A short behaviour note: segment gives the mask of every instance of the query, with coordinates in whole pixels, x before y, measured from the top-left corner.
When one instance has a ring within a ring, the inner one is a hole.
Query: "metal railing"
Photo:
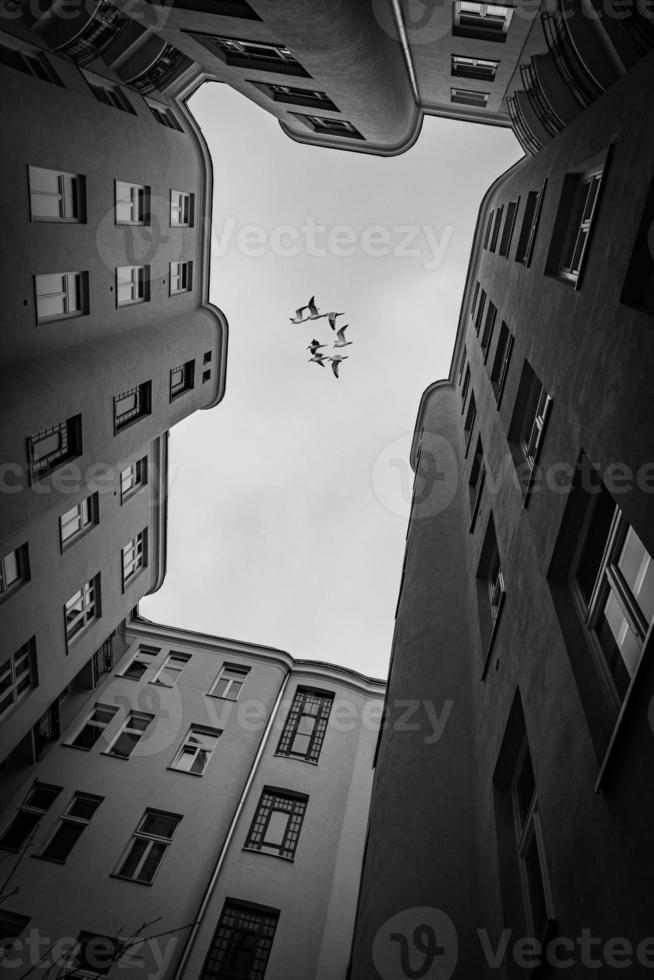
[[[549,135],[555,136],[564,129],[564,124],[552,108],[545,94],[532,62],[519,66],[525,92],[532,108],[543,127]]]
[[[160,89],[181,69],[188,59],[170,43],[166,45],[154,64],[145,71],[129,82],[129,86],[135,89],[143,95],[154,90]]]
[[[92,18],[80,33],[59,48],[71,56],[79,65],[84,65],[96,59],[101,52],[121,33],[127,24],[129,19],[116,7],[108,0],[101,1]]]
[[[541,18],[547,45],[561,76],[572,94],[582,107],[586,108],[600,96],[601,90],[592,78],[577,52],[569,36],[565,19],[560,9],[553,13],[542,13]]]
[[[535,155],[541,148],[541,144],[530,130],[521,110],[518,102],[516,96],[507,96],[506,101],[512,127],[517,138],[526,154]]]

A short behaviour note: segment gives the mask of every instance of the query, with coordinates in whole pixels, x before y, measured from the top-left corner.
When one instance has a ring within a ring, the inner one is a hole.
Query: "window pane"
[[[0,846],[8,849],[17,850],[23,846],[30,836],[40,820],[40,814],[36,814],[21,810],[16,815],[12,822],[0,839]]]
[[[618,566],[638,603],[646,621],[650,623],[654,617],[654,563],[635,531],[631,527],[626,537],[618,564]]]
[[[604,609],[604,617],[610,629],[623,662],[630,678],[634,672],[641,654],[641,645],[636,637],[623,613],[620,605],[615,595],[611,593]]]
[[[36,194],[32,194],[31,202],[32,206],[32,214],[36,217],[44,217],[59,218],[61,215],[61,202],[59,196],[44,196]]]
[[[167,844],[155,841],[150,843],[150,849],[142,867],[138,874],[139,880],[150,882],[154,876],[155,872],[165,853]]]
[[[55,834],[43,852],[43,856],[51,859],[63,861],[67,858],[84,829],[84,825],[67,821],[63,821],[60,825]]]
[[[92,817],[99,805],[100,800],[83,797],[77,797],[70,806],[67,812],[72,816],[87,820]]]
[[[148,813],[143,819],[139,828],[139,831],[150,835],[168,838],[172,838],[176,826],[178,822],[177,818],[167,816],[164,814]]]
[[[268,846],[281,847],[283,843],[289,819],[289,814],[278,810],[272,810],[265,833],[263,843]]]
[[[543,936],[547,921],[547,910],[543,882],[541,866],[535,834],[532,830],[523,859],[524,866],[527,878],[534,936],[539,937]]]
[[[15,551],[7,555],[3,560],[3,567],[5,583],[5,586],[9,586],[18,580],[20,577],[17,554]]]
[[[138,866],[148,845],[148,841],[138,838],[135,839],[127,856],[119,870],[118,874],[128,877],[133,877]]]
[[[122,732],[110,749],[110,754],[119,756],[127,759],[131,754],[135,746],[140,739],[140,733]]]

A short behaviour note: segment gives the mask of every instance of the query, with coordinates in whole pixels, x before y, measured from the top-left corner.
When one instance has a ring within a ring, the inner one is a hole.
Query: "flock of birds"
[[[327,319],[331,328],[337,334],[332,346],[332,350],[338,350],[350,346],[352,342],[345,339],[345,334],[348,324],[337,329],[336,322],[337,317],[345,315],[340,312],[332,312],[321,314],[315,304],[315,297],[312,297],[306,305],[297,309],[294,316],[289,318],[291,323],[299,324],[321,319]],[[325,354],[321,353],[322,349],[329,346],[314,338],[307,347],[310,353],[309,363],[316,363],[324,368],[326,362],[330,362],[333,374],[338,379],[340,364],[349,357],[339,353]],[[307,309],[309,314],[303,315]]]

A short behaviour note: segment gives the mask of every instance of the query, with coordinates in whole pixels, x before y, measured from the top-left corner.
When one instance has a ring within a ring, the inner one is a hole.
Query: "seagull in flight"
[[[352,344],[354,342],[346,341],[344,336],[346,328],[350,325],[346,325],[336,331],[337,337],[336,341],[334,343],[334,348],[341,348]]]
[[[336,355],[329,358],[331,364],[332,370],[336,378],[339,378],[339,370],[340,364],[343,360],[348,359],[347,356]]]
[[[326,316],[329,322],[331,329],[334,330],[336,329],[336,318],[344,314],[340,312],[331,312],[322,316]]]
[[[329,360],[329,358],[324,355],[320,354],[319,352],[315,352],[309,360],[311,362],[318,363],[323,368],[325,360]]]
[[[310,351],[313,357],[319,349],[323,348],[328,345],[321,344],[318,340],[314,338],[311,342],[306,349]]]

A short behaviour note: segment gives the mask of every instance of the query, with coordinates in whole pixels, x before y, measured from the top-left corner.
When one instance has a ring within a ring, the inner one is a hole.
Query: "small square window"
[[[115,219],[117,224],[149,225],[151,220],[150,213],[151,191],[149,186],[116,180],[115,185]]]
[[[229,664],[224,664],[209,693],[213,696],[234,701],[238,700],[250,668]]]
[[[120,472],[120,479],[121,504],[147,484],[148,480],[148,459],[147,456],[135,461]]]
[[[88,313],[88,272],[68,272],[55,274],[41,274],[34,277],[37,323],[41,323],[83,315]]]
[[[208,382],[211,378],[211,370],[207,370],[202,372],[202,382],[204,383]]]
[[[147,567],[148,560],[147,547],[147,528],[137,534],[135,538],[128,542],[121,550],[122,574],[122,586],[123,592],[127,588],[141,571]]]
[[[151,415],[151,382],[148,381],[134,387],[114,397],[114,430],[115,434],[142,418]]]
[[[120,86],[106,79],[83,70],[81,71],[94,96],[98,101],[107,106],[135,115],[135,111],[133,107]]]
[[[160,104],[155,103],[146,98],[145,100],[152,114],[158,123],[168,128],[179,132],[183,132],[183,128],[175,114],[170,107]]]
[[[452,76],[471,78],[477,78],[490,81],[494,81],[499,61],[495,60],[476,58],[465,56],[452,55],[451,72]]]
[[[192,271],[193,265],[192,261],[185,261],[183,262],[171,262],[169,270],[170,292],[170,296],[191,291],[192,287]]]
[[[24,544],[0,557],[0,601],[30,579],[29,567],[28,545]]]
[[[472,2],[472,0],[455,0],[452,10],[453,14],[452,32],[454,36],[467,37],[479,40],[505,42],[513,14],[513,8],[508,6],[479,2]]]
[[[171,190],[170,221],[171,226],[190,227],[193,225],[193,211],[194,195],[189,193],[175,190]]]
[[[171,768],[179,771],[199,775],[203,774],[216,747],[221,734],[220,730],[199,725],[192,725],[184,741],[171,764]]]
[[[192,360],[170,370],[170,402],[179,396],[186,392],[193,390],[194,384],[195,362]]]
[[[328,136],[345,137],[364,140],[362,133],[349,121],[338,118],[324,117],[294,113],[290,114],[302,122],[315,133]]]
[[[99,494],[95,493],[85,498],[61,515],[59,519],[60,541],[62,551],[71,545],[99,522]]]
[[[212,352],[211,350],[206,352],[203,355],[203,364],[206,364],[211,363],[212,359]]]
[[[488,103],[489,93],[485,92],[458,88],[451,88],[451,102],[475,107],[485,108]]]
[[[85,176],[31,166],[28,169],[30,197],[30,212],[32,221],[86,222],[85,186]]]
[[[150,301],[150,266],[128,266],[116,268],[116,301],[118,307]]]

